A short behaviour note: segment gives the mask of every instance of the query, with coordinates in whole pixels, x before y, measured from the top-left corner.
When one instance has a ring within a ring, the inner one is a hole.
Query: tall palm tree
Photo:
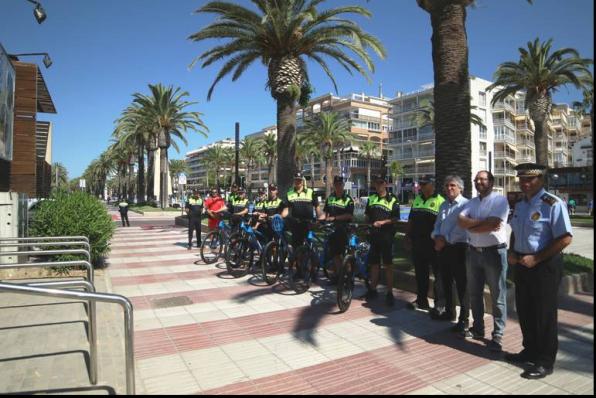
[[[395,189],[396,188],[394,193],[397,195],[397,190],[398,184],[397,177],[404,174],[404,170],[403,166],[399,161],[395,160],[390,163],[389,167],[392,178],[394,185]],[[399,185],[399,189],[401,192],[401,185]]]
[[[262,144],[261,140],[254,138],[246,137],[241,143],[240,154],[240,158],[243,162],[245,166],[245,176],[246,174],[245,184],[249,194],[251,194],[252,182],[251,174],[253,168],[263,163],[265,158],[264,159]]]
[[[330,196],[331,190],[334,154],[344,147],[350,145],[355,138],[350,129],[348,121],[338,113],[332,112],[321,112],[317,117],[310,120],[306,123],[306,127],[305,134],[309,135],[312,141],[318,144],[318,149],[319,155],[325,163],[326,187],[326,196]]]
[[[542,43],[538,38],[531,42],[527,42],[527,48],[519,48],[520,58],[518,62],[506,62],[500,65],[495,73],[494,84],[488,87],[488,90],[496,89],[492,99],[493,106],[497,101],[502,101],[508,96],[522,90],[526,92],[525,104],[535,125],[534,141],[535,141],[537,163],[548,166],[548,130],[547,119],[550,114],[552,106],[552,94],[559,88],[570,84],[581,90],[589,89],[592,75],[588,67],[594,63],[591,59],[581,58],[577,50],[569,48],[562,48],[551,53],[552,39]]]
[[[373,158],[378,158],[382,155],[378,144],[371,141],[367,141],[359,145],[359,155],[367,160],[367,192],[371,191],[370,190],[371,184],[371,163]]]
[[[308,134],[301,133],[298,134],[296,139],[297,143],[295,153],[294,163],[296,164],[296,171],[302,172],[305,164],[308,160],[311,166],[310,168],[311,174],[311,184],[314,184],[315,178],[315,158],[318,153],[318,146],[311,138]]]
[[[277,134],[267,134],[262,139],[262,149],[265,160],[267,164],[268,172],[268,182],[269,184],[273,183],[273,173],[272,173],[277,157]]]
[[[594,117],[593,100],[594,92],[593,81],[593,77],[588,83],[586,87],[582,90],[582,101],[577,101],[572,104],[576,112],[582,115],[582,117],[585,115],[589,115],[591,120],[591,129],[592,149],[593,147],[593,137]]]
[[[68,173],[66,167],[62,163],[56,162],[51,165],[51,189],[67,189],[69,181],[68,177]]]
[[[296,147],[296,119],[297,101],[306,104],[311,90],[306,65],[306,58],[320,65],[337,89],[333,74],[324,57],[333,59],[349,72],[357,71],[368,78],[365,67],[348,55],[345,50],[356,55],[369,71],[374,71],[374,65],[368,52],[369,48],[381,57],[385,58],[385,50],[378,39],[364,31],[345,15],[353,14],[370,17],[371,13],[365,7],[349,6],[323,10],[317,8],[326,0],[250,0],[254,7],[250,9],[227,1],[212,1],[198,9],[197,13],[213,13],[219,15],[216,21],[189,37],[192,41],[202,41],[208,39],[225,39],[229,41],[204,52],[193,63],[201,61],[203,68],[219,61],[226,60],[208,93],[210,99],[214,88],[219,81],[232,72],[232,80],[236,81],[253,62],[260,60],[268,70],[267,85],[277,104],[278,152],[277,182],[283,195],[291,185],[292,175],[297,167],[294,162]]]
[[[176,159],[172,159],[170,162],[169,169],[173,187],[175,186],[179,198],[180,196],[180,188],[178,183],[179,181],[179,177],[183,174],[189,174],[190,168],[188,164],[185,160],[181,159],[180,160]]]
[[[160,150],[160,203],[163,210],[167,204],[167,182],[168,150],[171,145],[178,151],[177,143],[171,138],[179,138],[186,146],[187,142],[183,134],[189,130],[194,130],[206,137],[208,129],[201,119],[201,113],[183,111],[188,107],[195,104],[184,99],[189,93],[178,88],[174,89],[172,86],[166,87],[160,84],[154,85],[149,84],[149,88],[151,92],[150,96],[135,94],[134,102],[138,104],[143,108],[143,112],[151,121],[158,131],[158,146]]]
[[[217,187],[220,188],[220,176],[222,171],[224,171],[224,167],[227,161],[226,157],[227,157],[223,147],[219,145],[215,145],[209,148],[208,148],[205,154],[203,162],[204,165],[207,169],[215,174],[215,182]]]

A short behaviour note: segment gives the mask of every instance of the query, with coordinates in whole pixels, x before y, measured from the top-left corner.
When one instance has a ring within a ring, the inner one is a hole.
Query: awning
[[[37,79],[37,112],[44,113],[49,113],[56,114],[57,112],[42,74],[40,68],[38,68]]]

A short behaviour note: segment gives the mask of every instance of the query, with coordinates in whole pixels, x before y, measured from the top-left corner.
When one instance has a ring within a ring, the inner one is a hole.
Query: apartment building
[[[235,148],[235,141],[230,138],[226,138],[226,139],[215,142],[211,144],[205,145],[195,150],[186,153],[186,161],[191,171],[187,177],[187,189],[198,189],[203,190],[209,188],[208,177],[211,185],[215,177],[215,176],[208,166],[205,157],[209,149],[216,146],[220,146],[226,148]],[[218,170],[220,181],[222,181],[227,175],[228,177],[234,172],[231,165]],[[211,171],[211,174],[207,174]]]

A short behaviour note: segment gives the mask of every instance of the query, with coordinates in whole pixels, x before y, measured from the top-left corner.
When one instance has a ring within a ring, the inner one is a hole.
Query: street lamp
[[[43,52],[45,53],[30,53],[14,54],[10,54],[8,55],[12,57],[27,56],[35,56],[42,55],[44,56],[43,61],[45,68],[49,68],[53,63],[49,55],[50,54]]]
[[[37,5],[36,6],[33,12],[34,16],[38,23],[39,24],[43,23],[47,17],[47,15],[45,11],[39,2],[34,0],[26,0],[31,3]]]

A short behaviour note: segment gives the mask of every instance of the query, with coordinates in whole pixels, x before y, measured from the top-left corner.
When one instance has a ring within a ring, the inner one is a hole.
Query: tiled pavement
[[[382,299],[372,304],[355,300],[347,313],[337,314],[333,289],[316,286],[305,294],[297,295],[281,286],[267,287],[255,276],[234,279],[227,275],[223,264],[203,265],[196,249],[186,251],[186,229],[144,226],[118,229],[113,241],[106,277],[107,290],[128,296],[135,306],[135,347],[137,371],[137,392],[151,394],[366,394],[536,394],[593,394],[593,295],[575,295],[560,305],[560,349],[555,374],[540,381],[528,381],[520,378],[521,369],[503,362],[500,355],[490,354],[482,342],[460,340],[448,331],[449,324],[431,321],[426,314],[405,309],[405,303],[413,299],[413,294],[396,290],[397,304],[391,311],[385,307]],[[505,351],[518,351],[521,345],[521,333],[515,320],[509,319],[504,344]],[[163,307],[168,298],[177,306]]]

